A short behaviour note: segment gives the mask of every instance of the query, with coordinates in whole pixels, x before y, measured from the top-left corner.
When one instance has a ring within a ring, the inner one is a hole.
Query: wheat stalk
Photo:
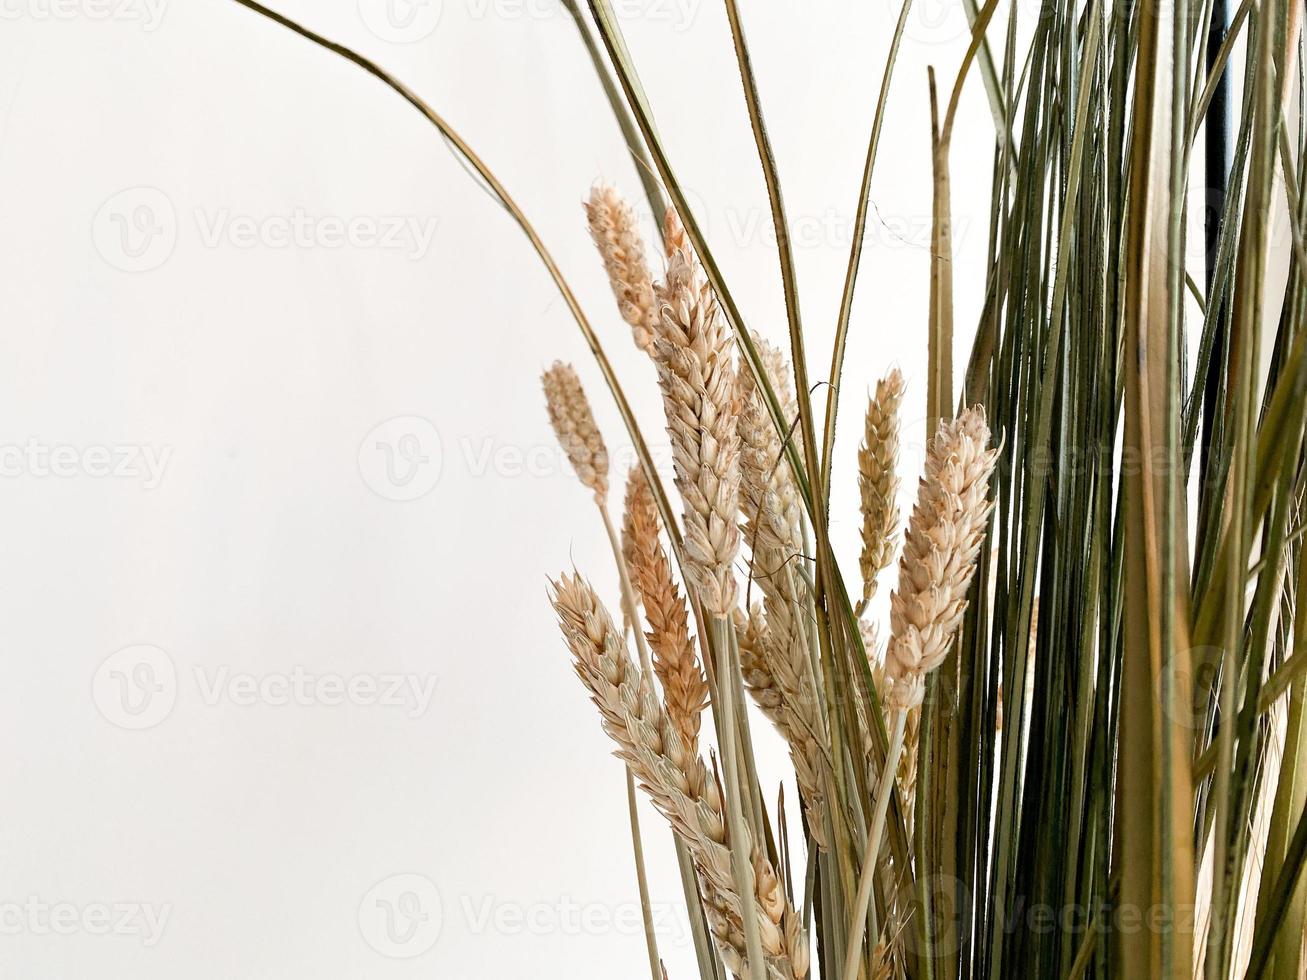
[[[925,676],[944,661],[967,606],[967,595],[992,504],[988,499],[988,486],[998,452],[989,448],[990,434],[982,408],[969,409],[952,422],[941,422],[929,446],[917,501],[907,529],[899,570],[899,582],[891,598],[891,635],[886,654],[886,674],[891,684],[888,695],[891,706],[904,712],[922,702]]]
[[[906,713],[903,744],[896,770],[896,777],[904,823],[908,827],[913,826],[915,795],[917,779],[917,763],[921,715],[921,706],[917,705]],[[883,698],[887,692],[889,683],[885,673],[884,653],[874,623],[863,618],[859,623],[864,646],[867,651],[872,678],[876,690]],[[872,746],[868,739],[866,755],[871,756]]]
[[[596,500],[602,504],[607,497],[609,464],[607,451],[576,371],[570,364],[556,362],[541,375],[550,422],[581,483],[592,490]]]
[[[645,250],[634,211],[614,187],[596,183],[584,207],[591,236],[600,254],[622,317],[631,326],[636,346],[651,353],[658,317],[654,298],[652,277],[645,259]]]
[[[789,746],[812,837],[823,848],[826,842],[822,812],[823,789],[824,727],[811,669],[803,621],[809,603],[793,563],[802,556],[801,508],[791,469],[783,461],[783,441],[770,417],[751,372],[740,371],[736,378],[737,431],[740,437],[741,511],[744,518],[744,536],[752,551],[752,577],[763,593],[765,616],[760,643],[753,643],[750,654],[754,683],[745,682],[755,696],[764,673],[777,703],[770,716]],[[776,392],[785,419],[793,418],[795,411],[787,364],[780,351],[755,335],[760,358]]]
[[[654,340],[654,352],[672,446],[676,485],[684,503],[685,572],[710,617],[728,618],[735,606],[737,589],[733,566],[739,547],[739,531],[736,521],[739,493],[739,451],[733,407],[734,367],[731,360],[733,341],[718,314],[716,300],[688,253],[680,250],[672,257],[666,279],[655,287],[662,318],[661,334]]]
[[[730,970],[740,976],[747,970],[743,931],[744,915],[752,916],[759,933],[770,976],[787,980],[805,977],[808,964],[807,940],[798,915],[785,897],[772,865],[746,830],[744,840],[732,840],[718,784],[659,702],[650,683],[631,658],[610,616],[587,582],[565,574],[553,583],[552,600],[577,673],[601,713],[603,727],[617,745],[617,755],[628,765],[654,803],[689,847],[701,884],[710,926]],[[730,857],[736,847],[750,856],[754,873],[754,892],[746,902],[735,888]]]
[[[878,382],[875,394],[870,398],[865,418],[865,437],[858,454],[858,474],[862,519],[862,545],[860,567],[863,583],[862,607],[876,594],[878,576],[892,562],[899,521],[897,464],[899,449],[899,413],[905,385],[901,374],[896,368]]]
[[[880,779],[846,948],[844,976],[853,976],[857,965],[889,798],[904,741],[908,713],[922,703],[925,676],[944,661],[966,608],[968,590],[992,505],[987,494],[997,452],[989,448],[990,434],[982,408],[978,407],[963,412],[955,421],[941,421],[930,444],[916,504],[910,520],[900,564],[900,580],[891,598],[891,635],[885,658],[886,705],[895,713],[886,760]]]
[[[657,507],[642,468],[637,465],[631,469],[627,482],[623,528],[623,550],[635,590],[642,600],[649,629],[647,636],[653,655],[653,668],[663,688],[665,706],[670,717],[691,747],[696,746],[703,710],[708,700],[708,686],[690,634],[687,607],[672,576],[670,563],[660,540],[660,524]]]

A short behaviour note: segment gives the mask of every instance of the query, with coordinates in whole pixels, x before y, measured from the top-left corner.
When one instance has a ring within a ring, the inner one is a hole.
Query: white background
[[[419,115],[363,72],[226,0],[0,0],[0,792],[0,976],[17,980],[337,978],[607,980],[648,975],[637,929],[622,772],[570,668],[545,596],[547,577],[576,565],[615,600],[611,558],[588,496],[560,460],[540,402],[538,373],[556,357],[578,363],[620,472],[630,447],[575,326],[529,245]],[[636,177],[569,17],[551,0],[456,0],[416,8],[412,30],[388,27],[383,0],[282,0],[278,8],[380,60],[443,112],[487,161],[534,220],[589,312],[665,460],[652,372],[616,314],[579,205],[597,176],[638,197]],[[897,4],[751,0],[743,10],[794,227],[814,377],[825,377],[865,146]],[[909,421],[922,415],[930,188],[925,65],[937,64],[945,99],[966,43],[958,6],[917,0],[886,123],[849,349],[833,523],[848,570],[856,569],[855,455],[866,388],[894,364],[910,378]],[[751,326],[780,341],[784,315],[765,198],[722,10],[714,0],[632,0],[617,5],[670,152]],[[960,367],[977,310],[987,230],[992,126],[978,76],[963,96],[953,159]],[[667,832],[649,808],[643,810],[664,957],[674,980],[694,975]],[[784,763],[770,732],[759,738],[771,781]],[[905,494],[921,454],[910,423]],[[399,704],[375,702],[392,678],[405,683]],[[399,220],[396,248],[367,237]]]

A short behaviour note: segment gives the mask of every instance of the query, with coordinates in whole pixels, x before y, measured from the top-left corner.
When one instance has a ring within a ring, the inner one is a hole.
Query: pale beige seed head
[[[585,206],[590,234],[600,254],[622,317],[631,326],[636,345],[647,352],[651,350],[657,327],[658,315],[654,298],[652,277],[645,258],[645,250],[634,211],[614,187],[596,183]]]
[[[859,485],[862,519],[862,550],[860,558],[864,603],[876,594],[878,575],[892,563],[900,517],[897,502],[899,487],[897,472],[900,431],[899,411],[905,387],[901,373],[895,368],[877,384],[876,392],[869,400],[865,421],[864,441],[858,453]]]
[[[735,606],[737,590],[733,564],[738,552],[739,446],[735,425],[733,339],[720,317],[713,293],[686,252],[679,252],[671,259],[666,280],[655,287],[662,318],[662,334],[655,339],[654,352],[673,452],[676,485],[684,504],[685,572],[707,612],[714,617],[728,617]]]
[[[608,484],[608,457],[605,445],[576,371],[570,364],[555,362],[541,377],[551,424],[580,481],[594,492],[595,498],[602,503],[607,496]]]
[[[904,711],[921,703],[925,676],[944,661],[966,609],[968,591],[992,506],[986,496],[997,453],[989,448],[990,434],[982,408],[976,407],[949,422],[941,422],[928,450],[924,474],[905,538],[898,586],[891,598],[891,636],[886,653],[886,672],[891,681],[889,699],[891,706]]]

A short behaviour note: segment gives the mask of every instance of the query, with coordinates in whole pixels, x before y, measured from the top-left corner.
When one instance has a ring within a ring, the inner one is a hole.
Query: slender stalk
[[[879,853],[890,798],[893,792],[895,776],[903,744],[907,712],[900,710],[895,712],[890,738],[890,745],[877,790],[872,819],[858,884],[858,890],[853,903],[843,971],[839,976],[844,980],[855,980],[860,956],[872,889],[875,879]]]
[[[844,361],[855,289],[860,267],[873,172],[875,165],[893,71],[913,0],[903,0],[887,57],[874,115],[858,198],[848,261],[832,350],[821,454],[821,482],[818,493],[827,501],[830,497],[835,431]],[[862,616],[861,603],[856,615]]]
[[[631,770],[627,766],[626,773],[627,796],[630,828],[641,908],[643,927],[652,980],[662,980],[661,965],[652,916],[650,895],[639,819],[635,780]]]
[[[639,821],[634,777],[628,765],[627,770],[627,797],[633,848],[641,906],[642,919],[652,980],[661,980],[661,963],[654,926],[648,880]],[[653,678],[653,670],[648,645],[641,629],[638,608],[620,542],[605,501],[597,500],[597,506],[611,545],[620,580],[623,606],[635,636],[645,678]],[[697,909],[690,907],[689,914],[693,917]]]
[[[750,980],[767,980],[759,927],[754,909],[755,884],[751,858],[744,846],[748,833],[744,812],[744,793],[739,766],[735,716],[735,686],[731,677],[730,651],[732,643],[732,627],[729,619],[718,617],[712,621],[718,659],[718,697],[713,714],[720,714],[721,748],[730,839],[731,863],[735,886],[740,899]]]
[[[683,561],[684,549],[676,518],[642,432],[616,375],[595,332],[568,283],[534,227],[491,170],[443,117],[409,88],[374,62],[344,45],[334,42],[254,0],[232,0],[237,3],[349,61],[374,76],[401,96],[430,122],[482,179],[528,239],[549,273],[582,333],[602,373],[616,404],[653,492],[678,561]]]

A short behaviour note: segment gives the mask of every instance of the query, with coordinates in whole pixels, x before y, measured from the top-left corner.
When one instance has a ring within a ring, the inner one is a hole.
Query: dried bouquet
[[[1036,12],[959,0],[972,29],[946,102],[930,76],[933,198],[926,379],[914,390],[893,370],[873,387],[856,462],[863,536],[858,583],[846,581],[830,540],[835,428],[873,174],[894,66],[913,0],[903,0],[874,111],[829,373],[814,380],[805,343],[785,207],[736,0],[723,1],[774,222],[788,325],[788,352],[750,331],[679,183],[608,0],[564,1],[610,101],[654,214],[665,215],[654,249],[616,189],[596,185],[584,210],[623,320],[655,368],[673,455],[673,480],[664,484],[599,337],[537,233],[503,185],[442,116],[376,64],[251,0],[235,0],[360,65],[415,105],[491,189],[539,253],[585,337],[640,460],[624,479],[621,525],[611,517],[609,458],[576,369],[559,362],[542,377],[549,418],[611,541],[621,594],[601,597],[580,573],[560,574],[550,594],[573,665],[625,767],[651,978],[665,977],[652,925],[636,797],[643,790],[671,827],[701,980],[1035,977],[1304,977],[1307,916],[1307,617],[1296,599],[1307,582],[1301,539],[1307,512],[1307,192],[1300,6],[1273,1],[1162,3],[1044,0]],[[986,287],[967,364],[955,372],[949,147],[966,79],[983,84],[995,122]],[[930,440],[911,515],[898,513],[900,414],[907,398],[923,397]],[[788,746],[798,798],[761,784],[752,744],[764,718]],[[891,591],[887,623],[867,615],[884,577]]]

